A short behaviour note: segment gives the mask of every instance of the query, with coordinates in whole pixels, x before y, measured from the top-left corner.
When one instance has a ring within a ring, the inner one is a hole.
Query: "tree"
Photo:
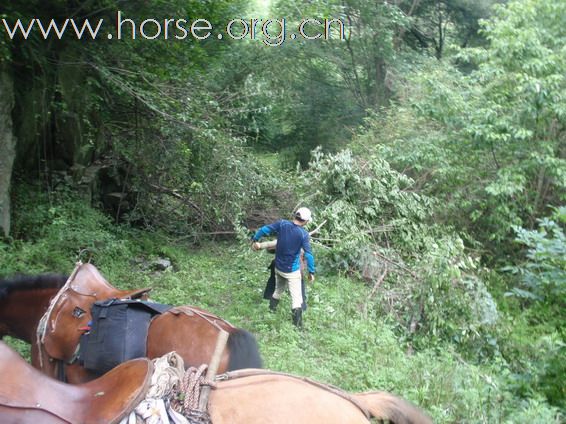
[[[10,193],[12,170],[13,163],[15,155],[15,139],[13,133],[11,116],[14,103],[13,78],[9,70],[0,62],[0,91],[2,95],[0,98],[0,226],[4,236],[8,236],[10,232]]]
[[[562,203],[566,194],[565,127],[566,119],[566,78],[563,71],[566,67],[566,59],[562,52],[566,34],[558,16],[566,13],[565,4],[531,0],[497,7],[495,17],[482,23],[484,35],[490,44],[484,47],[462,49],[457,62],[469,61],[476,69],[467,75],[449,64],[423,60],[413,69],[421,69],[407,77],[396,105],[370,120],[370,129],[358,139],[358,144],[369,148],[377,143],[380,153],[399,169],[406,170],[426,193],[444,199],[437,215],[469,235],[469,240],[479,240],[488,251],[485,258],[501,258],[518,252],[512,242],[513,226],[534,227],[537,218],[547,213],[549,205]]]
[[[488,18],[490,14],[490,9],[498,0],[483,0],[479,1],[463,0],[412,0],[398,2],[399,6],[411,20],[409,31],[402,31],[402,37],[405,33],[410,44],[416,43],[423,48],[433,47],[436,59],[441,59],[444,55],[447,46],[451,43],[456,43],[463,47],[479,43],[483,41],[479,32],[480,28],[479,24],[480,20]]]
[[[16,162],[21,178],[40,179],[49,192],[63,181],[73,180],[90,193],[92,202],[105,208],[117,220],[129,216],[137,222],[153,225],[162,218],[163,199],[168,198],[166,210],[182,211],[181,221],[202,223],[202,215],[207,217],[207,225],[214,225],[215,215],[204,212],[191,196],[197,197],[205,179],[218,174],[221,166],[207,157],[217,151],[233,153],[227,157],[239,163],[241,141],[232,138],[220,98],[223,87],[218,88],[206,78],[206,73],[220,64],[232,43],[212,41],[201,42],[190,37],[183,40],[167,39],[143,40],[126,37],[120,40],[100,37],[95,40],[79,40],[70,33],[59,39],[53,33],[47,38],[34,29],[27,39],[19,35],[10,40],[5,32],[0,47],[6,70],[15,77],[15,106],[13,127],[18,140]],[[5,18],[12,26],[19,17],[26,27],[35,17],[46,25],[52,20],[60,25],[69,17],[82,24],[87,17],[92,23],[104,18],[108,22],[115,21],[118,9],[124,18],[131,18],[139,25],[146,17],[163,22],[165,18],[185,18],[204,17],[217,27],[244,10],[244,1],[219,1],[214,3],[197,1],[156,2],[136,5],[108,0],[77,2],[71,0],[54,2],[16,1],[2,6]],[[201,200],[209,207],[212,190],[207,186],[209,197]],[[226,207],[226,198],[221,199],[222,207]],[[214,205],[217,212],[223,209]]]

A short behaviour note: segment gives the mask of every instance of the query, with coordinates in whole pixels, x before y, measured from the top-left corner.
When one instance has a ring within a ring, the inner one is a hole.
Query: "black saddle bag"
[[[91,330],[81,336],[78,359],[79,363],[88,370],[101,374],[105,373],[122,362],[132,359],[146,356],[147,335],[151,319],[156,315],[167,311],[172,306],[138,300],[127,300],[109,299],[109,300],[94,302],[91,311],[92,315]]]

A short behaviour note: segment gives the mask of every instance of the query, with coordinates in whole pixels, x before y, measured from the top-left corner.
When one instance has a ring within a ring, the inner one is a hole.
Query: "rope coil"
[[[173,400],[170,405],[175,411],[180,413],[188,420],[190,424],[210,424],[211,420],[209,414],[199,408],[201,389],[203,386],[216,387],[215,382],[207,380],[205,374],[208,368],[208,364],[204,364],[199,367],[191,367],[186,370],[178,387],[173,394]]]

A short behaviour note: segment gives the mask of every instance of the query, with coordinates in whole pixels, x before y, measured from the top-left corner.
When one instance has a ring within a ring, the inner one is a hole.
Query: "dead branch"
[[[372,298],[379,287],[384,280],[388,273],[388,269],[386,267],[383,272],[376,281],[369,295],[368,296],[368,301]]]
[[[374,251],[373,254],[381,258],[387,262],[404,271],[414,278],[415,280],[419,281],[420,279],[415,273],[403,265],[400,264],[390,259],[376,251]]]
[[[184,203],[190,206],[198,212],[201,217],[205,216],[204,215],[203,211],[193,202],[179,193],[178,191],[166,187],[160,186],[156,184],[149,183],[149,186],[159,192],[167,194],[180,200]]]

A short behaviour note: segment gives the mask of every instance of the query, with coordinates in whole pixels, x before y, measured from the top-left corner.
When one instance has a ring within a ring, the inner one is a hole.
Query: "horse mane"
[[[0,279],[0,300],[1,300],[8,296],[12,291],[44,289],[49,288],[61,288],[66,282],[69,276],[61,274],[47,273],[49,274],[32,275],[18,274],[11,277]]]

